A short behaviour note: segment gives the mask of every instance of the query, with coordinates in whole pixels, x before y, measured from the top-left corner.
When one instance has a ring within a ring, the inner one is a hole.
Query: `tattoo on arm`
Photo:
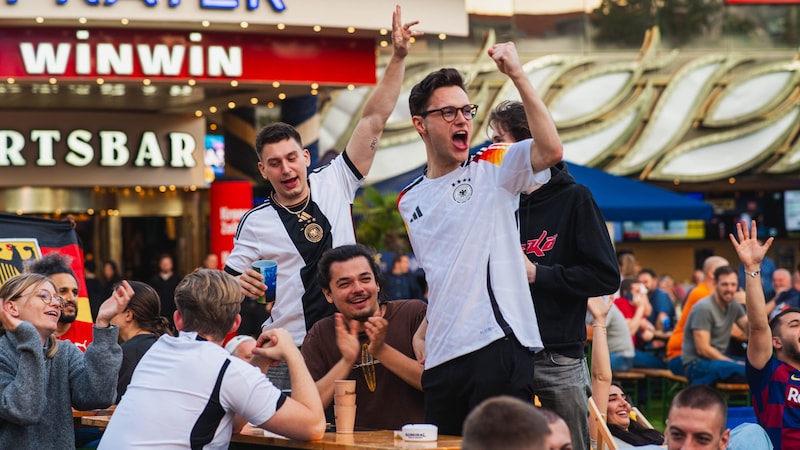
[[[376,151],[378,144],[378,139],[375,137],[373,137],[371,142],[370,145],[370,149],[374,152]]]

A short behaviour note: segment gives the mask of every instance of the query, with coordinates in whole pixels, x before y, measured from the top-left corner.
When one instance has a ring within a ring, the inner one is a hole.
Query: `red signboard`
[[[240,82],[274,82],[336,84],[374,84],[376,80],[375,41],[370,38],[289,36],[282,35],[149,30],[105,29],[7,28],[0,29],[0,78],[31,79],[47,79],[51,77],[70,80],[143,80],[184,82],[192,79],[198,82],[229,82],[234,79]]]
[[[769,5],[770,4],[776,5],[777,4],[800,4],[800,0],[726,0],[726,4],[765,4]]]
[[[222,267],[233,249],[233,239],[241,218],[252,206],[252,187],[250,181],[223,181],[211,183],[209,198],[210,214],[210,246],[211,252],[216,254],[219,258]]]

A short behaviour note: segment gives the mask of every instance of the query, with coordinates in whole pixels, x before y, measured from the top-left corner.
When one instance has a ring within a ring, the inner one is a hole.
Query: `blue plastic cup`
[[[274,302],[276,298],[277,261],[272,260],[259,260],[252,263],[252,268],[262,274],[264,278],[263,282],[267,287],[265,295],[259,297],[256,301],[263,304]]]

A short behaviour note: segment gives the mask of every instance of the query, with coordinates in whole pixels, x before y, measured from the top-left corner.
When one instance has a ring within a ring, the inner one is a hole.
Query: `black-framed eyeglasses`
[[[447,122],[453,122],[455,119],[458,111],[461,111],[465,120],[472,120],[476,114],[479,106],[471,103],[460,108],[450,106],[426,111],[418,115],[424,118],[431,113],[440,112],[443,119]]]
[[[53,294],[46,290],[41,290],[38,292],[34,292],[27,294],[21,294],[14,297],[15,298],[20,298],[26,296],[34,296],[40,299],[44,304],[48,306],[52,305],[55,300],[57,306],[63,307],[65,303],[64,299],[61,297]]]

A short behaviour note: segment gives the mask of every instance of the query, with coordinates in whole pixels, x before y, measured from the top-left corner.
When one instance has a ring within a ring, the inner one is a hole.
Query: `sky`
[[[578,11],[583,10],[592,10],[599,4],[601,0],[466,0],[466,5],[467,11],[472,13],[502,15],[511,15],[516,12],[522,14],[549,14]]]

